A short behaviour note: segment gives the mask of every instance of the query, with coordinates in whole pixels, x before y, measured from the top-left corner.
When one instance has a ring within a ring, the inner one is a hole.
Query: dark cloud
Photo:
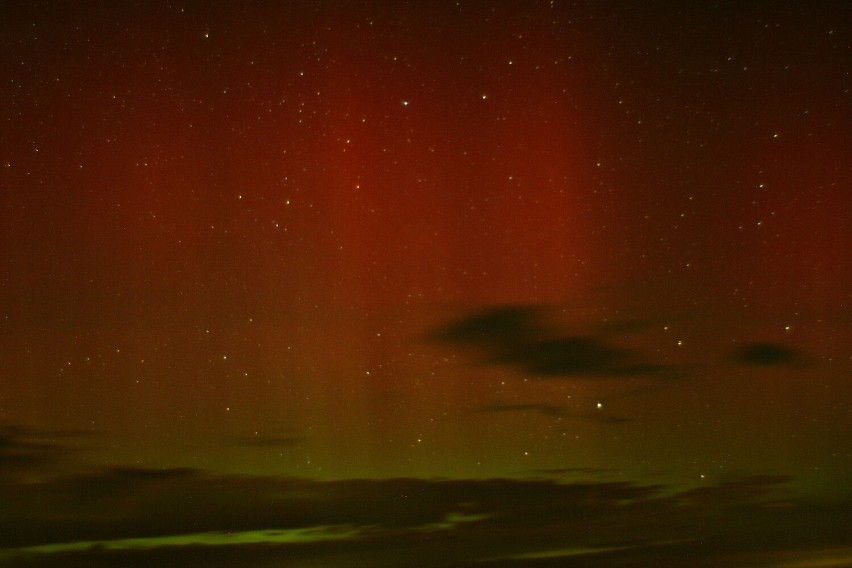
[[[609,424],[622,424],[635,422],[637,419],[630,417],[617,416],[609,414],[597,416],[594,418],[598,421]]]
[[[58,464],[79,450],[79,440],[92,436],[91,432],[75,431],[63,431],[41,430],[20,425],[6,424],[0,424],[0,476],[6,476],[20,474]]]
[[[128,483],[142,482],[143,483],[191,479],[200,473],[199,471],[191,468],[174,468],[156,469],[148,468],[118,467],[110,470],[108,477],[115,481],[120,481]]]
[[[430,336],[431,339],[477,349],[485,354],[485,363],[515,366],[530,376],[542,378],[570,377],[621,377],[645,375],[661,377],[674,376],[674,368],[668,365],[649,363],[637,352],[611,344],[605,335],[557,336],[539,322],[543,308],[520,306],[503,306],[467,317],[438,330]],[[631,328],[644,323],[631,322]]]
[[[542,331],[538,322],[541,308],[534,306],[502,306],[487,310],[475,315],[467,317],[444,327],[431,334],[430,339],[459,344],[492,345],[504,345],[509,346],[522,342],[528,342],[542,335]]]
[[[766,497],[786,484],[790,481],[789,476],[777,475],[761,475],[723,480],[715,485],[700,487],[681,492],[677,496],[678,502],[696,505],[707,504],[713,506],[740,503],[753,502]]]
[[[734,360],[739,364],[755,366],[806,366],[809,362],[809,358],[800,352],[783,344],[767,342],[752,342],[744,345],[735,351],[734,356]]]
[[[517,344],[496,354],[493,359],[495,363],[519,366],[526,374],[542,377],[577,376],[590,375],[601,377],[617,377],[658,374],[669,370],[667,366],[642,363],[637,352],[609,345],[599,338],[588,336],[577,336],[542,340]]]
[[[218,476],[195,470],[150,470],[126,468],[35,483],[0,485],[0,565],[53,566],[245,566],[308,565],[386,567],[405,565],[422,567],[459,566],[747,565],[758,557],[760,565],[778,565],[792,551],[818,559],[822,551],[852,546],[850,503],[819,504],[794,501],[785,492],[787,478],[764,476],[736,479],[686,490],[619,482],[560,483],[547,479],[441,480],[405,479],[328,481]]]

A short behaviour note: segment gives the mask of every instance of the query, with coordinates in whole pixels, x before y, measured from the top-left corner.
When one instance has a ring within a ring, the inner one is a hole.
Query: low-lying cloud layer
[[[0,487],[0,565],[51,566],[57,565],[144,566],[168,561],[183,566],[271,566],[286,562],[288,566],[553,566],[641,565],[688,557],[691,565],[779,565],[783,559],[817,556],[852,548],[849,504],[807,504],[785,496],[785,478],[768,476],[733,479],[724,483],[675,492],[668,488],[619,482],[562,484],[549,480],[435,480],[411,479],[320,481],[249,477],[222,477],[195,470],[114,469],[87,475],[65,477],[36,484],[8,483]]]

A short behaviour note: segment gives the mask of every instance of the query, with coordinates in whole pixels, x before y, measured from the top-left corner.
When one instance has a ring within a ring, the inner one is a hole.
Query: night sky
[[[852,561],[852,148],[850,141],[850,11],[847,2],[480,2],[4,2],[0,12],[0,496],[13,506],[0,513],[0,559],[51,563],[57,556],[94,555],[123,567],[184,553],[183,565],[243,565],[248,552],[272,566],[285,554],[295,565],[392,566],[414,555],[426,566],[566,566],[578,554],[584,566],[663,564],[683,555],[715,565],[770,566]],[[423,558],[433,536],[447,556]]]

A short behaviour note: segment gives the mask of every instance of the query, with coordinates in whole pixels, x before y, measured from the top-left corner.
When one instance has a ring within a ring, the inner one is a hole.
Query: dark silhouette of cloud
[[[528,342],[542,335],[542,331],[538,323],[540,308],[535,306],[499,306],[462,319],[434,332],[429,338],[436,340],[460,344],[499,345],[513,345],[519,342]]]
[[[788,478],[768,476],[742,478],[685,490],[620,482],[561,483],[546,479],[439,480],[407,479],[320,481],[293,479],[218,476],[192,469],[157,470],[123,468],[32,483],[0,483],[0,565],[53,566],[250,566],[302,565],[355,566],[555,566],[654,565],[727,566],[780,564],[789,555],[803,554],[812,561],[852,546],[850,503],[799,502],[783,494]]]
[[[91,437],[92,432],[74,431],[61,431],[41,430],[13,424],[0,424],[0,476],[14,475],[56,464],[64,460],[79,450],[78,440]]]
[[[595,337],[567,337],[519,343],[494,358],[496,362],[506,364],[517,364],[524,368],[528,373],[547,376],[589,374],[613,374],[634,357],[632,353],[624,349],[608,346]]]
[[[539,378],[582,377],[612,378],[643,375],[663,377],[675,375],[674,368],[668,365],[649,363],[637,352],[610,344],[605,335],[555,336],[553,332],[541,325],[539,321],[543,308],[524,306],[501,306],[464,318],[432,333],[430,339],[476,349],[485,353],[485,363],[514,366],[531,376]],[[628,326],[633,329],[646,323],[630,322]]]
[[[109,476],[116,482],[132,483],[137,482],[158,482],[189,479],[195,476],[199,471],[191,468],[172,468],[158,469],[148,468],[118,467],[110,470]]]
[[[740,364],[754,366],[804,366],[809,364],[809,358],[800,352],[783,344],[767,342],[751,342],[740,347],[734,354],[734,360]]]

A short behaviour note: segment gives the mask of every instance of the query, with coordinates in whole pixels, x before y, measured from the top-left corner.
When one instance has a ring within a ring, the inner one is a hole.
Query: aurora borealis
[[[852,455],[852,174],[849,132],[849,8],[842,2],[481,2],[7,2],[0,9],[0,494],[10,506],[0,513],[0,563],[95,558],[103,565],[147,565],[178,553],[184,566],[213,564],[207,548],[224,549],[220,565],[240,565],[240,554],[257,554],[257,565],[395,566],[414,555],[426,566],[584,565],[647,565],[689,556],[697,565],[768,566],[850,562]]]

